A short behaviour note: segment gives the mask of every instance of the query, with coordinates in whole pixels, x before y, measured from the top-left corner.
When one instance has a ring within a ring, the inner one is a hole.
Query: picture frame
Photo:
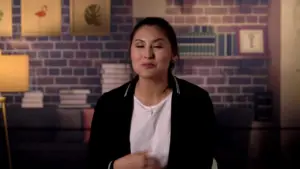
[[[62,5],[61,0],[40,0],[32,2],[32,0],[21,0],[21,35],[24,36],[33,36],[37,37],[42,36],[60,36],[61,34],[62,22]]]
[[[13,1],[11,0],[1,0],[0,3],[0,36],[3,37],[12,37],[13,33],[12,22],[12,5]]]
[[[263,28],[243,27],[237,29],[237,34],[238,54],[242,56],[262,56],[267,57],[267,35],[266,28],[262,27]]]
[[[70,0],[70,31],[71,35],[76,36],[106,36],[110,34],[111,26],[111,0]]]

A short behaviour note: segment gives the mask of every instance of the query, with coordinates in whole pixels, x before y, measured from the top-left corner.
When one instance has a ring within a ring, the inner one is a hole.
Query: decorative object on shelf
[[[28,91],[29,85],[29,57],[26,55],[0,55],[0,92],[2,92],[2,94],[6,92],[23,92]],[[3,96],[0,97],[4,127],[5,138],[7,151],[8,161],[9,168],[12,169],[12,163],[10,147],[9,136],[8,132],[7,115],[5,101],[6,103],[6,98]]]
[[[102,93],[108,92],[109,91],[122,85],[130,80],[131,73],[131,69],[129,64],[117,63],[116,64],[110,63],[105,63],[107,64],[102,64],[101,79],[102,89]]]
[[[197,26],[199,27],[195,27],[193,32],[178,35],[178,39],[180,55],[184,57],[185,56],[216,56],[217,46],[217,36],[215,32],[214,31],[212,26]]]
[[[37,0],[33,2],[32,1],[34,0],[21,0],[21,32],[22,36],[60,36],[61,34],[62,15],[62,11],[61,0]]]
[[[152,1],[146,0],[133,0],[132,3],[132,17],[136,18],[151,17],[162,17],[166,15],[167,2],[164,0],[150,0]],[[153,10],[154,9],[156,10]]]
[[[236,38],[236,33],[218,33],[217,38],[217,56],[237,56],[238,52],[238,46]]]
[[[104,36],[109,34],[110,33],[111,17],[111,1],[109,0],[70,0],[70,20],[71,34],[76,36]]]
[[[1,0],[0,3],[0,36],[3,37],[11,37],[12,35],[12,4],[12,0]]]
[[[39,91],[29,91],[24,93],[24,97],[22,98],[22,102],[21,107],[24,108],[43,108],[44,106],[43,100],[44,96],[43,92]]]
[[[87,95],[91,93],[90,90],[84,89],[74,89],[66,90],[64,89],[59,91],[60,103],[59,108],[90,108],[90,106],[87,102]]]
[[[243,28],[239,28],[237,32],[237,41],[239,45],[238,50],[238,54],[241,55],[246,55],[255,56],[253,55],[262,56],[266,56],[267,54],[267,37],[266,29],[265,27],[261,28],[254,28],[248,27],[250,28],[241,27]]]

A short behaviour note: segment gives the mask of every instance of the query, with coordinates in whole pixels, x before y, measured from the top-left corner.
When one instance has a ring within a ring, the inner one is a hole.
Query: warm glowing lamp
[[[1,55],[1,52],[0,55],[0,92],[24,92],[28,91],[29,87],[29,57],[26,55]],[[0,96],[0,101],[2,109],[5,137],[9,165],[10,169],[12,169],[11,153],[10,149],[8,131],[7,117],[5,101],[6,101],[6,98]]]

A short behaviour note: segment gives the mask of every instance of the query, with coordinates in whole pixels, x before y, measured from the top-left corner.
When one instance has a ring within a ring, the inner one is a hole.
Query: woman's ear
[[[178,61],[179,58],[176,54],[174,57],[173,55],[172,62],[176,63],[174,62]]]

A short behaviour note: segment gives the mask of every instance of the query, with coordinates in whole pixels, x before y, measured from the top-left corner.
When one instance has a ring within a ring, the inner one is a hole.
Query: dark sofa
[[[7,110],[7,114],[9,130],[9,136],[11,149],[13,169],[84,169],[86,165],[87,144],[84,141],[84,131],[85,131],[83,123],[83,109],[58,109],[54,107],[46,107],[42,109],[22,109],[16,106],[10,106]],[[7,157],[5,149],[5,141],[2,114],[1,116],[1,151],[1,169],[5,169],[8,167],[7,162]]]

